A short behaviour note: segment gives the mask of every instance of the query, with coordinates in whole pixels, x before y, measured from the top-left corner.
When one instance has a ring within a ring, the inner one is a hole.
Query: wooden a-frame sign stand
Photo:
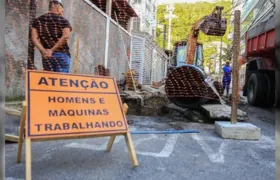
[[[137,167],[139,165],[136,154],[133,144],[130,132],[122,133],[118,134],[118,133],[114,134],[102,135],[80,136],[76,137],[72,137],[66,138],[68,137],[61,138],[43,139],[35,139],[31,140],[31,138],[25,138],[24,137],[25,130],[26,112],[27,108],[26,107],[26,103],[24,100],[23,105],[21,117],[19,131],[18,147],[17,158],[17,163],[21,163],[22,147],[23,143],[25,139],[26,151],[26,180],[30,180],[32,179],[32,175],[31,160],[32,159],[31,152],[31,142],[40,141],[56,140],[67,139],[71,139],[90,138],[103,137],[110,136],[109,142],[108,142],[106,151],[109,152],[111,151],[115,138],[119,135],[123,135],[125,138],[126,143],[128,148],[129,155],[133,165],[133,167]],[[126,103],[125,102],[122,106],[123,113],[126,114],[128,109],[128,107]]]
[[[111,77],[94,76],[48,72],[29,70],[27,73],[27,100],[23,104],[22,113],[20,123],[18,144],[17,163],[21,162],[22,145],[25,138],[26,152],[26,180],[31,180],[32,176],[31,165],[31,142],[68,139],[93,138],[111,136],[107,146],[107,151],[111,150],[116,136],[124,136],[127,145],[130,158],[134,167],[138,166],[138,162],[129,129],[125,118],[128,108],[127,104],[122,104],[115,79]],[[76,112],[72,108],[78,108],[82,106],[88,108],[88,114],[84,114],[77,116],[66,116],[66,112],[63,117],[53,111],[55,108],[57,113],[60,108],[68,108],[68,111]],[[59,132],[51,132],[46,129],[38,127],[34,129],[34,125],[39,124],[49,124],[58,123],[68,124],[68,129],[63,128],[59,128]],[[74,129],[74,123],[79,123],[81,127],[81,122],[91,123],[92,130],[88,126],[78,129],[77,124]],[[67,103],[59,102],[58,98],[65,98]],[[46,79],[53,79],[52,83],[48,84]],[[60,79],[59,83],[54,83],[54,79]],[[67,86],[67,82],[72,82],[72,86]],[[93,123],[100,129],[93,128]],[[81,102],[86,102],[86,105],[81,104]],[[83,100],[75,100],[82,97]],[[96,88],[98,83],[100,88]],[[112,121],[114,125],[110,125]],[[70,127],[69,123],[73,125]],[[106,124],[101,126],[102,123]],[[24,139],[24,134],[26,135]]]

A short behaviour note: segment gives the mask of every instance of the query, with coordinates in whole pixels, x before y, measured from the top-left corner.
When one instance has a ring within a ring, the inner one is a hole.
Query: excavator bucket
[[[214,84],[214,86],[217,91],[219,95],[218,97],[205,80],[207,77],[204,71],[202,71],[199,67],[192,65],[187,64],[181,66],[174,69],[172,68],[168,69],[168,73],[165,84],[165,89],[166,95],[171,102],[178,106],[186,108],[195,108],[199,105],[204,104],[208,100],[212,99],[213,100],[219,100],[219,96],[223,96],[222,95],[222,84],[216,81]]]
[[[214,10],[211,15],[206,16],[202,18],[200,24],[198,25],[198,29],[200,29],[204,34],[209,35],[218,36],[222,36],[225,34],[227,27],[227,22],[226,18],[222,18],[222,13],[223,7],[221,7],[217,6]]]

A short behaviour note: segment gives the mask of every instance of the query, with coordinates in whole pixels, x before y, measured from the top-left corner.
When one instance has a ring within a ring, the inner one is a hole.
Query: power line
[[[272,3],[270,4],[274,4],[272,5],[275,6],[275,1],[273,0],[268,0]]]
[[[223,13],[224,14],[225,14],[230,11],[242,4],[247,2],[249,0],[244,0],[241,2],[240,3],[241,0],[238,0],[238,1],[235,6],[232,7]]]
[[[262,10],[266,7],[264,6],[267,1],[265,0],[263,0],[263,2],[261,6],[261,8],[258,12],[258,14],[254,17],[256,17],[252,22],[248,28],[249,29],[255,24],[260,21],[261,21],[264,16],[267,15],[267,14],[269,11],[265,13],[259,18],[257,17],[262,13],[260,12],[264,12]],[[271,9],[273,9],[272,7]]]

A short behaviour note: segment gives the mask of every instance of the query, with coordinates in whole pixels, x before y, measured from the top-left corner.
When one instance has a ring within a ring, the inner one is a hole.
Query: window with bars
[[[133,18],[133,30],[138,31],[140,31],[140,19],[138,18]]]

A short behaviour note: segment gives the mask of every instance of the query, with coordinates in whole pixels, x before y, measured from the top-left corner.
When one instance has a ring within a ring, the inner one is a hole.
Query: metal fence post
[[[108,55],[109,41],[110,26],[110,18],[108,17],[106,17],[106,36],[105,49],[105,53],[104,64],[105,68],[108,68]]]

